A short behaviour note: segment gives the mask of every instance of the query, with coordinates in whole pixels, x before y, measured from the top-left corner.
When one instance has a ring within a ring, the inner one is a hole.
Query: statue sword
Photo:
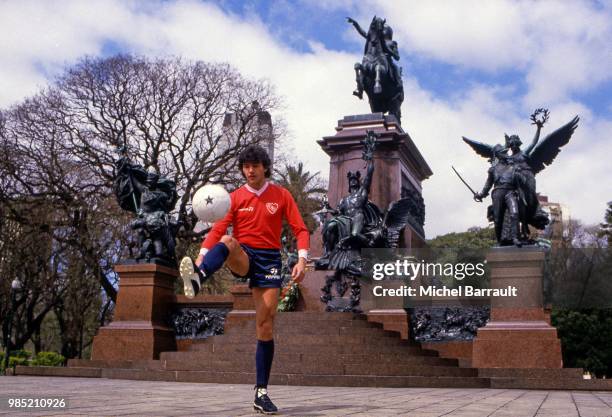
[[[472,193],[474,197],[475,200],[479,202],[483,202],[481,198],[476,198],[477,193],[471,188],[469,184],[465,181],[454,167],[455,166],[451,166],[451,167],[455,173],[464,184]]]

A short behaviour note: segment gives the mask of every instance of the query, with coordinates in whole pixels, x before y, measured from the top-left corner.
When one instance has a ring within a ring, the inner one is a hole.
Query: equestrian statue
[[[352,24],[358,33],[366,40],[362,62],[354,64],[357,87],[353,94],[362,100],[364,90],[367,95],[372,113],[382,112],[394,115],[398,122],[401,123],[401,107],[404,97],[401,69],[395,61],[399,61],[400,57],[397,42],[393,40],[393,31],[383,18],[374,16],[367,32],[352,18],[347,17],[347,21]]]

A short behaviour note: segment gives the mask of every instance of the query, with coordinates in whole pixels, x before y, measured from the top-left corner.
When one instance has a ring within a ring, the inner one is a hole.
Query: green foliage
[[[427,241],[428,246],[432,248],[485,249],[490,248],[496,244],[495,233],[492,227],[483,228],[473,227],[464,232],[456,233],[455,232],[441,235]]]
[[[600,224],[600,236],[605,238],[609,247],[612,246],[612,201],[606,203],[608,207],[604,216],[604,222]]]
[[[39,352],[35,358],[31,359],[32,355],[32,352],[25,350],[18,350],[10,352],[9,362],[8,367],[13,368],[16,366],[63,366],[66,360],[64,356],[56,352]],[[0,352],[0,370],[4,363],[4,352]]]
[[[29,362],[27,358],[17,357],[12,356],[10,357],[9,358],[9,365],[8,363],[9,368],[13,368],[17,366],[28,366]]]
[[[444,264],[448,263],[457,265],[460,264],[472,264],[474,265],[485,262],[485,250],[495,246],[496,242],[495,236],[493,228],[485,228],[473,227],[464,232],[457,233],[455,232],[441,235],[427,241],[428,250],[423,253],[428,257],[427,261]],[[489,280],[488,270],[485,268],[485,276],[459,281],[451,277],[439,277],[444,285],[455,288],[459,286],[468,285],[478,288],[487,288]]]
[[[299,287],[297,283],[292,283],[290,288],[285,295],[284,298],[280,299],[278,304],[277,311],[282,312],[287,312],[294,311],[299,297]]]
[[[562,345],[564,367],[575,367],[584,368],[598,377],[612,377],[612,309],[598,309],[585,310],[553,310],[551,317],[552,323],[557,329]]]
[[[10,357],[13,357],[21,359],[27,359],[31,358],[32,354],[32,352],[27,350],[20,349],[20,350],[11,351],[10,353]]]
[[[31,366],[63,366],[65,361],[65,357],[58,353],[54,352],[39,352],[35,358],[31,362]]]
[[[304,171],[303,163],[299,162],[297,166],[289,165],[285,165],[284,169],[276,171],[278,178],[278,184],[287,189],[295,200],[304,221],[310,233],[317,229],[317,223],[312,214],[321,208],[321,201],[320,197],[328,191],[323,185],[318,172],[312,174],[308,171]],[[288,236],[284,232],[282,236]]]
[[[30,356],[31,358],[32,352],[25,350],[18,350],[14,351],[11,351],[9,355],[9,361],[8,365],[10,369],[20,365],[23,366],[28,366],[29,362]],[[0,354],[0,370],[4,371],[4,361],[5,351]]]

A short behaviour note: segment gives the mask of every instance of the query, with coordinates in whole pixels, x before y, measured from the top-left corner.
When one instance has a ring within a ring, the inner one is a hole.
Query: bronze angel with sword
[[[464,141],[479,155],[489,159],[491,164],[485,184],[481,192],[474,192],[474,199],[480,203],[491,191],[492,203],[487,212],[489,220],[494,222],[497,241],[500,246],[533,244],[534,240],[530,238],[530,226],[536,229],[543,230],[550,221],[548,215],[542,208],[538,200],[535,175],[551,164],[562,148],[568,143],[578,124],[578,116],[548,135],[540,141],[540,131],[550,116],[547,109],[539,108],[531,116],[531,122],[537,127],[534,138],[526,148],[520,148],[523,144],[518,135],[505,135],[505,144],[493,146],[463,137]]]

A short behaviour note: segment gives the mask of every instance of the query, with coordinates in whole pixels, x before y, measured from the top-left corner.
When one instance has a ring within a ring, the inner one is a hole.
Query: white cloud
[[[406,98],[403,108],[403,123],[435,173],[423,186],[427,209],[426,230],[429,236],[485,224],[485,204],[476,204],[449,168],[454,164],[475,188],[481,188],[488,164],[461,141],[461,135],[493,144],[502,141],[504,132],[517,133],[527,139],[534,133],[528,119],[529,111],[542,104],[551,105],[552,118],[545,128],[544,135],[580,113],[583,118],[574,139],[551,166],[538,176],[538,187],[553,200],[569,205],[574,216],[590,222],[600,221],[607,200],[611,199],[610,174],[604,155],[612,154],[608,137],[612,121],[593,119],[589,110],[569,97],[569,93],[581,88],[591,88],[610,76],[610,64],[601,59],[603,41],[610,39],[610,22],[598,16],[586,3],[493,2],[416,2],[400,7],[394,2],[362,6],[356,17],[371,19],[370,9],[377,8],[389,17],[401,47],[456,65],[490,71],[519,67],[524,69],[529,91],[523,100],[517,100],[513,86],[475,85],[446,101],[434,97],[419,85],[413,74],[407,74],[404,83]],[[0,4],[0,29],[5,40],[0,46],[0,106],[6,106],[36,91],[51,76],[84,54],[100,54],[106,42],[113,42],[129,52],[159,56],[178,55],[191,59],[229,62],[247,76],[270,79],[287,103],[285,117],[291,133],[292,148],[310,171],[329,172],[328,158],[318,147],[316,140],[333,133],[337,120],[348,114],[368,113],[367,101],[361,102],[351,95],[354,85],[353,64],[361,59],[358,35],[354,54],[332,51],[313,41],[310,52],[298,53],[279,43],[254,13],[245,18],[224,13],[214,5],[194,1],[164,2],[126,2],[108,0],[84,2],[25,2]]]
[[[595,87],[604,81],[612,79],[612,9],[608,6],[586,1],[524,1],[494,0],[485,2],[476,0],[450,2],[441,0],[430,1],[391,2],[379,0],[355,3],[364,26],[375,13],[388,17],[403,50],[423,55],[442,62],[491,73],[520,70],[525,72],[529,91],[524,103],[529,107],[563,100],[570,94]]]

